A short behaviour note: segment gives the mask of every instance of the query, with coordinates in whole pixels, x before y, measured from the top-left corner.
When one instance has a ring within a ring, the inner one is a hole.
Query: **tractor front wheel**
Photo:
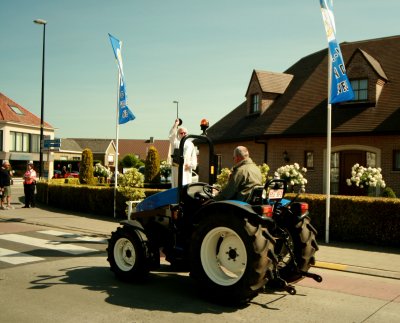
[[[147,252],[144,234],[128,226],[120,227],[112,234],[107,249],[108,257],[107,259],[110,264],[111,269],[119,279],[126,281],[136,281],[144,279],[149,274],[149,263],[146,257]]]

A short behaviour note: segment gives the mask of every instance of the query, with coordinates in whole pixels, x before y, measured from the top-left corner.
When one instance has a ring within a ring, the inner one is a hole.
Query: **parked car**
[[[54,170],[54,174],[52,178],[54,179],[61,178],[79,178],[79,172],[76,171],[68,172],[63,175],[62,175],[61,171],[57,170]]]

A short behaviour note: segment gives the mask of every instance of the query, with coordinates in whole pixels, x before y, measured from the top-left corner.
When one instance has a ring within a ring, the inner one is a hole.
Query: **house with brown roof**
[[[16,176],[21,176],[26,168],[26,162],[30,160],[34,160],[36,169],[39,169],[40,151],[40,118],[33,114],[25,108],[1,93],[0,94],[0,161],[5,160],[10,160],[11,165],[16,172]],[[54,168],[58,169],[65,164],[74,164],[73,170],[79,170],[78,163],[81,159],[82,152],[85,148],[89,148],[93,154],[93,159],[100,161],[103,165],[114,169],[115,165],[116,145],[114,139],[80,138],[61,138],[61,145],[59,149],[43,150],[44,172],[44,177],[52,177]],[[161,160],[167,160],[169,145],[169,140],[157,140],[151,138],[149,139],[119,139],[119,158],[123,158],[126,154],[134,154],[141,159],[145,159],[150,146],[154,146],[158,150]],[[43,132],[45,137],[53,139],[55,130],[49,123],[44,122]],[[53,161],[56,161],[56,166],[53,165]]]
[[[2,93],[0,93],[0,160],[9,160],[13,168],[16,172],[15,176],[21,176],[26,168],[26,162],[30,160],[34,161],[37,170],[39,166],[40,156],[40,127],[41,119]],[[52,162],[47,162],[52,160],[52,153],[44,152],[43,156],[45,176],[48,171],[52,171]],[[54,133],[55,129],[48,123],[44,121],[43,131],[43,135],[54,140]]]
[[[151,146],[154,146],[157,150],[159,154],[161,161],[167,159],[169,146],[169,140],[158,140],[151,138],[147,140],[143,139],[119,139],[119,145],[118,149],[120,158],[122,158],[128,154],[132,154],[136,155],[140,159],[145,160],[147,156],[148,151]]]
[[[62,164],[70,162],[77,162],[81,160],[82,151],[86,148],[88,148],[92,151],[94,160],[100,161],[102,165],[109,167],[113,170],[115,169],[116,153],[116,147],[115,140],[111,139],[79,138],[62,138],[61,142],[61,146],[59,150],[54,152],[54,160],[58,162],[55,168],[61,168]],[[150,138],[150,140],[140,139],[119,139],[118,144],[118,149],[119,161],[128,154],[134,154],[140,159],[144,160],[146,158],[149,147],[154,146],[159,153],[161,160],[165,160],[167,157],[169,145],[169,140],[154,140],[154,138]],[[76,165],[72,168],[78,169]]]
[[[239,145],[247,146],[254,161],[258,164],[267,163],[270,168],[270,176],[280,166],[296,163],[308,169],[306,191],[310,193],[325,193],[326,174],[328,174],[326,157],[327,137],[328,49],[324,49],[302,58],[292,66],[282,73],[253,70],[245,95],[245,100],[208,130],[208,134],[215,144],[215,152],[221,155],[221,167],[231,167],[233,149]],[[400,53],[400,36],[352,42],[345,42],[340,45],[345,62],[348,76],[355,94],[354,100],[332,105],[331,135],[331,193],[344,195],[349,194],[357,194],[354,187],[347,186],[346,179],[351,177],[351,167],[357,163],[364,166],[380,167],[386,184],[400,196],[400,66],[398,57]],[[200,163],[204,162],[207,157],[203,145],[200,149]],[[200,172],[200,178],[205,178],[204,167]]]

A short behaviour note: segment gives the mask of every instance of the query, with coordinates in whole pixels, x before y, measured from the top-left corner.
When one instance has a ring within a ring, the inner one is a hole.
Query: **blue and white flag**
[[[121,42],[110,34],[109,35],[110,41],[112,46],[115,57],[116,58],[119,70],[119,99],[119,124],[123,124],[127,122],[135,119],[134,115],[127,105],[127,97],[125,84],[125,80],[123,70],[121,51],[122,46]]]
[[[125,85],[123,82],[123,79],[120,75],[120,81],[119,102],[119,124],[123,124],[127,122],[135,119],[134,115],[127,105],[127,99]]]
[[[331,104],[348,101],[352,100],[355,97],[349,80],[347,76],[340,47],[336,40],[336,31],[333,10],[332,0],[320,0],[321,11],[327,36],[332,63],[331,70],[331,92],[329,100]]]

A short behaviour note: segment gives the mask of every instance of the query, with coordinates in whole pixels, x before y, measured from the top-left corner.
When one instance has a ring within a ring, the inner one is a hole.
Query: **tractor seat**
[[[263,197],[262,197],[264,189],[264,186],[254,186],[249,196],[246,201],[248,203],[252,205],[255,205],[262,204]]]

